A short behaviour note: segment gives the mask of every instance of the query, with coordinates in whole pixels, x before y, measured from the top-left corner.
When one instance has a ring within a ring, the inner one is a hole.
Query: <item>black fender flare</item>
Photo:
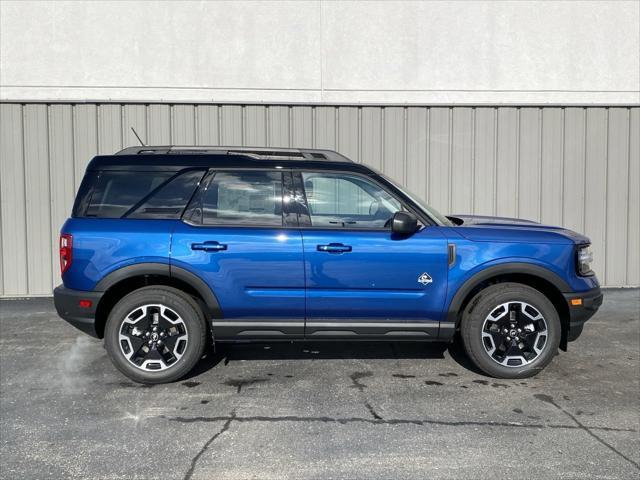
[[[484,281],[496,276],[512,274],[522,274],[537,277],[551,284],[561,292],[572,292],[571,287],[559,276],[550,270],[540,266],[528,263],[511,262],[492,266],[480,271],[464,282],[457,290],[449,306],[445,321],[448,323],[455,324],[461,307],[463,302],[472,290],[479,284]]]
[[[139,263],[125,266],[111,272],[98,282],[93,291],[105,292],[114,285],[129,278],[150,275],[157,275],[176,279],[186,283],[192,287],[203,299],[211,318],[222,318],[222,311],[217,298],[209,286],[197,275],[185,269],[167,264],[147,262],[149,263]]]

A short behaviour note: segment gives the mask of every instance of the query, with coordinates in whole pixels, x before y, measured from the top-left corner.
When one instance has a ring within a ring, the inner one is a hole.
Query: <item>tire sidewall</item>
[[[494,285],[480,292],[470,303],[463,317],[462,330],[463,341],[467,352],[476,365],[487,374],[501,378],[525,378],[535,375],[545,368],[557,353],[561,337],[561,328],[559,316],[554,306],[544,294],[532,288],[525,285],[511,283]],[[486,318],[498,305],[512,301],[511,302],[521,301],[529,304],[541,313],[547,325],[548,337],[543,351],[532,363],[519,367],[509,367],[503,366],[491,359],[484,347],[482,339],[482,329]]]
[[[105,347],[114,365],[127,377],[137,382],[150,384],[171,382],[183,377],[192,369],[202,356],[205,345],[206,329],[203,315],[195,303],[180,291],[169,287],[144,287],[125,296],[114,306],[110,313],[105,326]],[[177,313],[185,324],[189,336],[186,348],[182,357],[173,366],[161,371],[145,371],[135,367],[127,360],[121,350],[119,342],[119,332],[123,321],[128,314],[137,308],[146,304],[159,304],[170,308]]]

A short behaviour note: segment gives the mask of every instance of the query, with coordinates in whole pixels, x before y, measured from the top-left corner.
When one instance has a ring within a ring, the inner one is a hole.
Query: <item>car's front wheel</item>
[[[514,283],[500,283],[489,286],[478,293],[469,303],[463,313],[461,327],[461,336],[467,353],[476,366],[489,375],[500,378],[525,378],[535,375],[545,368],[557,353],[561,337],[561,328],[559,316],[554,306],[544,294],[526,285]]]
[[[136,382],[151,384],[175,381],[188,373],[200,359],[206,345],[206,324],[204,315],[196,302],[182,291],[167,286],[150,286],[136,290],[122,298],[114,307],[110,313],[105,328],[105,343],[106,349],[114,365],[125,375]]]

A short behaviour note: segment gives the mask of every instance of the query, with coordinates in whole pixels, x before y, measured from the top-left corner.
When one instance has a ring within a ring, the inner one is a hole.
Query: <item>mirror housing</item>
[[[400,235],[410,235],[414,233],[418,230],[418,221],[416,217],[412,214],[408,212],[401,211],[397,211],[394,215],[391,222],[391,232]]]

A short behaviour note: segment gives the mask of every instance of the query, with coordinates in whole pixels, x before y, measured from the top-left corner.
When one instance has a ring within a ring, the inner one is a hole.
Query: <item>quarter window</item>
[[[89,204],[83,216],[105,218],[120,218],[131,208],[165,182],[174,174],[170,172],[104,171],[98,173],[98,178],[91,194]]]
[[[398,201],[378,185],[358,175],[314,172],[302,173],[308,208],[312,226],[338,228],[387,228],[393,215],[402,208]]]

